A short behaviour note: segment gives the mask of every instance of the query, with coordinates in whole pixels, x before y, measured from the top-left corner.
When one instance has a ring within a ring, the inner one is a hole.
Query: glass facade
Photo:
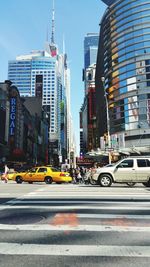
[[[84,69],[88,68],[91,64],[96,63],[97,54],[98,44],[99,37],[98,34],[91,34],[89,33],[84,39]]]
[[[51,137],[57,133],[57,114],[58,116],[57,107],[57,92],[56,69],[56,59],[54,58],[39,55],[35,56],[33,52],[33,55],[28,56],[28,55],[20,57],[21,58],[17,60],[9,61],[8,68],[8,79],[12,81],[13,85],[17,87],[19,91],[21,96],[38,96],[42,97],[42,104],[46,111],[50,119],[50,125],[49,134]],[[28,60],[23,58],[28,58]]]
[[[18,88],[21,95],[25,96],[29,96],[31,91],[31,61],[29,60],[22,60],[24,61],[16,60],[12,60],[14,61],[9,61],[8,68],[8,79],[12,81],[14,85]]]
[[[110,124],[111,134],[114,134],[118,132],[124,132],[133,131],[139,129],[150,129],[150,0],[124,0],[108,1],[106,0],[105,3],[110,5],[103,17],[101,24],[101,40],[103,40],[103,61],[105,82],[104,86],[108,97]]]

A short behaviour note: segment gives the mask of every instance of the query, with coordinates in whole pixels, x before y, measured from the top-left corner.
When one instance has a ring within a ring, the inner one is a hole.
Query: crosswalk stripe
[[[72,231],[79,232],[83,231],[86,232],[150,232],[150,227],[144,227],[126,226],[121,226],[101,225],[83,225],[81,224],[77,226],[67,225],[63,225],[43,224],[32,224],[26,225],[28,224],[22,225],[16,225],[0,224],[0,230],[4,230],[29,231],[63,231],[68,232]]]
[[[110,202],[106,201],[97,201],[81,200],[49,200],[43,200],[45,199],[39,200],[26,200],[22,199],[22,201],[20,200],[15,200],[9,201],[10,205],[11,203],[14,204],[22,203],[27,204],[70,204],[98,204],[100,205],[105,204],[109,205],[110,203]],[[120,201],[112,201],[111,200],[111,204],[119,205],[120,203],[123,207],[125,205],[129,205],[129,204],[135,208],[138,204],[138,208],[140,206],[150,206],[150,203],[148,202],[140,202],[132,203],[128,201],[124,202]]]
[[[58,210],[77,210],[75,209],[86,210],[88,209],[93,210],[139,210],[139,207],[128,207],[130,206],[125,207],[119,206],[107,207],[87,206],[74,205],[68,206],[52,206],[34,205],[1,205],[0,208],[0,210],[7,209],[41,209]],[[146,211],[150,211],[150,206],[146,207],[144,207],[143,205],[142,210]]]
[[[51,192],[47,194],[47,193],[40,194],[38,193],[27,194],[23,197],[32,197],[32,196],[36,198],[41,197],[48,197],[52,198],[56,197],[61,198],[59,197],[68,198],[72,198],[76,197],[85,198],[85,197],[92,198],[98,198],[102,199],[107,198],[108,200],[117,199],[122,199],[139,200],[143,199],[148,200],[150,201],[149,195],[143,194],[132,194],[120,195],[114,194],[116,195],[98,194],[93,192],[93,194],[92,195],[90,191],[90,193],[84,194],[84,192],[81,192],[81,194],[76,192],[69,193],[69,194],[65,192],[63,194],[58,192],[57,193],[55,192],[51,193]]]
[[[21,224],[17,225],[11,224],[0,224],[0,231],[21,231],[33,231],[38,235],[38,231],[58,232],[63,234],[71,232],[71,233],[75,232],[78,236],[78,232],[85,232],[88,236],[88,232],[102,233],[103,232],[113,233],[114,235],[124,233],[134,233],[144,235],[146,233],[150,234],[150,227],[147,221],[143,224],[143,220],[150,220],[150,199],[147,191],[144,195],[143,191],[127,193],[124,190],[123,194],[114,192],[110,194],[109,191],[99,191],[95,188],[93,191],[78,189],[77,186],[75,192],[73,188],[65,190],[61,193],[56,184],[57,189],[52,188],[49,190],[45,187],[26,194],[21,197],[11,200],[0,206],[0,210],[6,209],[15,210],[28,209],[39,210],[52,211],[48,220],[35,224]],[[126,257],[145,257],[150,258],[150,246],[139,246],[95,245],[68,245],[28,244],[23,242],[21,243],[13,243],[13,240],[12,243],[0,242],[0,255],[29,255],[72,256],[87,256]],[[59,225],[54,219],[61,211],[70,216],[72,211],[77,219],[77,224],[68,223]],[[124,219],[142,220],[139,224],[134,224],[124,223]],[[121,219],[120,223],[117,226],[117,223],[111,225],[108,219]],[[147,211],[148,215],[140,215],[136,214],[140,210]],[[107,219],[102,223],[96,219]],[[124,214],[129,212],[127,211],[134,211],[134,214]],[[85,220],[88,219],[95,219],[94,222],[91,220]]]
[[[83,245],[43,245],[33,244],[13,243],[0,243],[0,254],[7,255],[40,255],[61,256],[97,256],[118,257],[150,257],[150,247],[148,246],[108,246],[102,245],[98,246],[92,245],[87,246],[87,245],[81,246]]]
[[[122,215],[118,214],[107,214],[109,213],[105,214],[78,214],[77,212],[77,217],[80,218],[96,219],[129,219],[142,220],[146,220],[144,219],[148,220],[150,219],[150,215],[143,215],[145,214],[140,215],[134,214],[135,215],[121,214]]]

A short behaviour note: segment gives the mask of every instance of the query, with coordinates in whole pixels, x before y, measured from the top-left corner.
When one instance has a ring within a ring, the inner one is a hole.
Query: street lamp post
[[[109,111],[108,104],[107,93],[105,89],[105,79],[103,76],[101,79],[103,84],[104,92],[106,107],[106,114],[107,126],[107,130],[108,144],[108,152],[109,160],[109,164],[111,164],[111,151],[110,153],[109,149],[111,149],[111,145],[110,130],[110,124]]]

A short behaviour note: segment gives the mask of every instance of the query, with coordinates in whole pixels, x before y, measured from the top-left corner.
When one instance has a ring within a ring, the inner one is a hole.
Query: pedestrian
[[[75,183],[78,183],[79,182],[78,178],[79,170],[78,168],[75,168],[74,173],[74,179]]]
[[[78,183],[82,183],[82,178],[80,170],[78,170],[77,179]]]
[[[2,180],[6,183],[8,182],[8,175],[9,169],[5,163],[4,170],[4,172],[2,176]]]
[[[71,166],[69,171],[71,178],[72,176],[72,182],[75,183],[76,183],[75,175],[75,171],[73,167],[72,168]]]

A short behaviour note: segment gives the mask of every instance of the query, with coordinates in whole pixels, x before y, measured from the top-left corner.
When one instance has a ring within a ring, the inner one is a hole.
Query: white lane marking
[[[34,195],[36,197],[44,196],[53,197],[66,197],[64,198],[71,197],[76,197],[74,196],[81,197],[93,197],[93,198],[97,197],[101,199],[104,198],[112,199],[117,199],[121,198],[127,199],[129,198],[135,200],[135,199],[139,199],[143,198],[149,200],[150,200],[150,195],[148,194],[127,194],[123,195],[114,194],[116,195],[110,194],[112,195],[100,194],[96,194],[94,191],[92,195],[91,192],[86,194],[83,192],[70,192],[69,190],[69,193],[65,192],[63,192],[63,194],[59,192],[49,192],[48,194],[43,192],[43,194],[36,192],[29,194],[24,195],[24,197],[31,196],[29,195]]]
[[[6,195],[11,196],[9,195],[13,196],[12,195],[11,193],[0,193],[0,197],[3,196],[8,196]],[[19,193],[18,192],[18,194],[19,194]]]
[[[20,225],[14,225],[0,224],[0,230],[14,230],[19,231],[17,230],[24,231],[73,231],[77,232],[77,231],[96,232],[148,232],[149,234],[150,230],[150,227],[145,227],[119,226],[101,225],[80,225],[76,226],[68,225],[62,225],[44,224],[38,224]]]
[[[135,215],[137,214],[133,215],[121,214],[122,215],[118,214],[80,214],[78,213],[76,214],[78,218],[82,218],[97,219],[132,219],[139,220],[137,219],[146,220],[144,219],[150,220],[150,215]]]
[[[107,207],[87,206],[74,205],[68,206],[52,206],[34,205],[12,205],[13,204],[11,201],[11,205],[3,205],[0,206],[0,210],[7,209],[40,209],[57,210],[78,210],[76,209],[84,210],[88,209],[93,210],[139,210],[139,209],[138,205],[137,207],[125,207],[121,206],[113,207]],[[142,207],[142,210],[146,211],[150,211],[150,207]]]
[[[87,246],[87,245],[46,245],[33,244],[11,243],[0,243],[0,254],[9,255],[41,255],[62,256],[96,256],[117,257],[150,257],[150,247],[148,246],[115,246],[97,245],[99,246],[91,245]]]
[[[134,203],[127,201],[126,202],[118,201],[117,202],[115,201],[107,202],[109,201],[97,201],[75,200],[44,200],[26,200],[23,199],[22,201],[20,200],[12,200],[8,203],[17,204],[21,203],[24,204],[70,204],[68,205],[73,204],[98,204],[100,205],[105,204],[110,205],[115,204],[117,206],[121,204],[122,206],[129,205],[136,207],[137,205],[138,207],[149,206],[150,208],[150,203],[148,202],[137,202],[137,201]]]

